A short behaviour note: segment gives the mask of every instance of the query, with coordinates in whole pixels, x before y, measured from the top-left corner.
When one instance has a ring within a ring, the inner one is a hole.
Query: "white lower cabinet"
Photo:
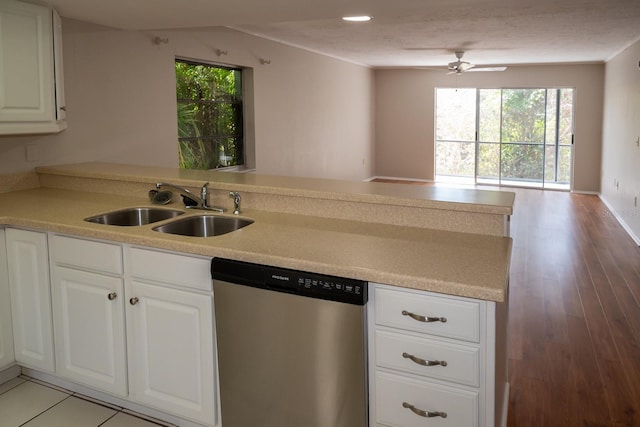
[[[460,427],[478,427],[479,392],[471,391],[420,380],[410,377],[383,372],[377,372],[375,377],[376,387],[376,396],[377,418],[378,423],[383,425],[403,427],[422,427],[429,425]]]
[[[459,427],[492,427],[496,426],[495,403],[495,330],[486,301],[446,296],[427,292],[400,288],[370,283],[369,291],[368,325],[369,331],[370,425],[394,427],[442,426]]]
[[[6,367],[12,365],[15,361],[11,313],[9,286],[9,281],[7,267],[7,259],[5,233],[5,229],[0,229],[0,371]]]
[[[52,273],[52,292],[54,319],[56,360],[57,375],[89,386],[96,389],[122,396],[127,396],[124,312],[124,288],[122,278],[112,277],[65,267],[55,266]]]
[[[10,228],[6,230],[6,243],[14,343],[15,359],[21,365],[47,372],[55,372],[51,301],[47,238],[45,233]]]
[[[172,413],[193,421],[214,426],[218,416],[217,379],[215,365],[213,317],[213,306],[209,259],[167,253],[138,248],[131,248],[130,255],[133,279],[127,282],[127,310],[130,392],[131,399],[142,404]]]
[[[193,420],[207,424],[213,424],[215,405],[213,361],[213,344],[211,297],[134,281],[132,281],[130,295],[135,295],[128,303],[130,370],[130,397],[137,402]]]
[[[207,426],[217,425],[219,402],[215,362],[212,288],[210,274],[210,259],[90,240],[54,234],[50,236],[53,305],[57,375],[66,379],[181,419]]]
[[[122,249],[119,245],[57,235],[50,235],[51,283],[55,338],[56,370],[59,376],[93,388],[120,396],[127,396],[124,300],[124,291]]]

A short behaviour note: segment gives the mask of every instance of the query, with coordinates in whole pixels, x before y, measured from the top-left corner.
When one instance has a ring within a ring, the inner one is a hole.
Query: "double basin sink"
[[[253,223],[253,220],[246,218],[204,214],[192,215],[180,218],[184,211],[174,209],[147,207],[133,207],[101,214],[86,218],[85,221],[100,224],[120,226],[140,226],[162,221],[170,220],[152,228],[155,232],[196,237],[208,237],[226,234],[242,228]]]

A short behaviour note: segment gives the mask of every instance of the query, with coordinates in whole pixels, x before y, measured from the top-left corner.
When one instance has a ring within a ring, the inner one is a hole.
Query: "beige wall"
[[[640,97],[640,40],[608,62],[605,68],[605,85],[601,196],[633,235],[637,243],[640,244]],[[614,181],[619,183],[616,188]]]
[[[173,64],[175,56],[239,65],[253,69],[254,98],[255,158],[260,173],[360,180],[374,175],[433,179],[434,87],[576,87],[574,189],[578,191],[598,191],[600,184],[600,154],[604,75],[604,65],[584,65],[513,67],[502,73],[469,73],[459,77],[446,75],[441,71],[413,70],[373,70],[223,28],[154,32],[122,31],[64,19],[64,50],[68,129],[56,136],[0,137],[0,174],[27,171],[38,165],[92,161],[105,161],[148,165],[177,166],[175,96]],[[25,150],[28,145],[38,161],[26,162]],[[170,43],[157,45],[152,42],[154,36],[167,37]],[[216,49],[227,51],[227,55],[217,56]],[[260,58],[272,61],[267,65],[260,65]]]
[[[376,88],[376,175],[432,180],[434,176],[434,94],[437,87],[513,88],[536,87],[576,87],[574,172],[573,189],[577,191],[597,192],[599,188],[600,152],[601,141],[604,65],[566,65],[562,66],[526,66],[510,67],[504,72],[467,73],[461,76],[449,75],[439,70],[377,70],[375,78]]]
[[[254,114],[257,171],[262,173],[360,180],[373,175],[374,160],[373,111],[373,70],[223,28],[157,32],[122,31],[66,19],[63,23],[63,39],[68,129],[58,135],[0,138],[0,173],[23,172],[39,165],[92,161],[104,161],[148,165],[177,166],[177,134],[174,63],[175,56],[225,63],[253,68],[254,86]],[[24,149],[27,145],[36,152],[38,161],[26,162]],[[168,37],[169,44],[153,44],[153,36]],[[260,58],[271,60],[270,65],[260,65]],[[216,49],[227,51],[227,55],[217,56]]]

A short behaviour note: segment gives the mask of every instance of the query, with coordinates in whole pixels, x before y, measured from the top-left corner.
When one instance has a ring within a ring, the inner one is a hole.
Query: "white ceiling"
[[[605,61],[640,38],[640,0],[108,0],[48,0],[62,16],[117,28],[137,30],[224,26],[371,67],[406,67],[444,65],[455,60],[453,50],[467,50],[464,59],[478,65],[499,65],[545,63],[584,63]],[[354,14],[369,14],[375,18],[366,23],[345,23],[339,17]]]

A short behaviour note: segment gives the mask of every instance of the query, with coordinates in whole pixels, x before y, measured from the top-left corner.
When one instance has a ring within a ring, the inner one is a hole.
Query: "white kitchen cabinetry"
[[[93,388],[122,396],[127,396],[126,351],[125,345],[124,296],[122,249],[119,245],[53,235],[50,239],[52,271],[51,285],[55,339],[56,369],[58,375]]]
[[[495,427],[502,415],[495,412],[502,406],[506,378],[496,374],[496,330],[495,303],[486,301],[454,297],[370,283],[369,330],[370,378],[370,413],[371,425],[395,427],[416,427],[425,425],[479,427]],[[496,382],[502,383],[500,392],[496,393]],[[496,406],[496,399],[502,399]]]
[[[11,314],[9,287],[9,283],[7,267],[7,258],[5,238],[5,230],[0,228],[0,371],[15,362]]]
[[[130,398],[139,403],[208,425],[215,425],[218,417],[217,381],[215,365],[212,290],[209,259],[174,254],[138,248],[130,248],[129,255],[132,279],[126,282],[127,304],[127,334],[129,357]]]
[[[20,365],[48,372],[55,371],[52,321],[47,238],[45,233],[8,228],[6,232],[6,242],[14,342],[15,359]]]
[[[61,30],[60,19],[56,12],[49,7],[11,0],[3,0],[0,4],[0,135],[17,134],[56,133],[66,128],[62,69]]]
[[[180,418],[210,426],[216,425],[218,415],[217,380],[215,365],[212,288],[210,270],[210,259],[164,252],[66,236],[51,235],[52,291],[56,346],[57,375],[92,388],[120,396],[128,400]]]

